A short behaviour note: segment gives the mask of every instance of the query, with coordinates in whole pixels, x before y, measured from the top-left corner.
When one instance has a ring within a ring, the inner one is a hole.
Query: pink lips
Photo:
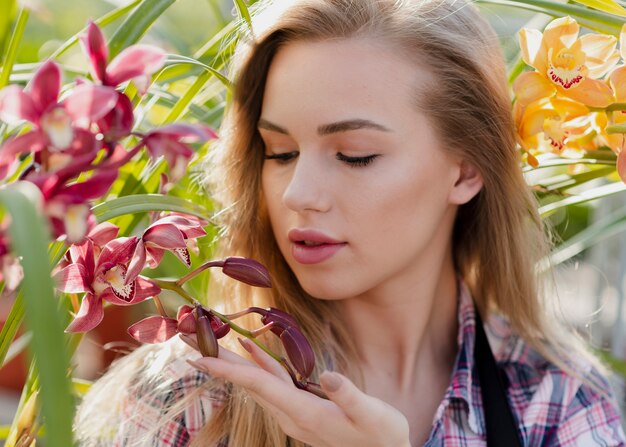
[[[312,230],[306,230],[294,229],[288,232],[288,237],[292,244],[292,255],[296,261],[302,264],[314,264],[323,262],[331,257],[348,243],[346,243],[332,238],[318,231]],[[303,241],[316,243],[316,245],[305,245]]]

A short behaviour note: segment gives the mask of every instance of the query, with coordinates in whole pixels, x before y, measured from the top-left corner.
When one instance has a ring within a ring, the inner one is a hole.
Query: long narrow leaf
[[[135,10],[131,13],[117,30],[110,40],[109,45],[110,58],[114,57],[123,49],[138,42],[145,33],[157,18],[175,2],[175,0],[142,0]]]
[[[616,182],[586,191],[581,193],[540,207],[539,210],[540,215],[544,218],[565,207],[605,197],[622,192],[626,191],[626,184],[620,182]]]
[[[247,6],[243,0],[235,0],[235,5],[239,15],[243,18],[251,31],[252,31],[252,24],[250,14]]]
[[[624,17],[626,17],[626,10],[620,5],[616,2],[612,0],[573,0],[576,2],[608,13]]]
[[[23,321],[24,313],[24,306],[22,293],[18,293],[0,333],[0,369],[3,365],[5,359],[19,327]]]
[[[4,45],[8,42],[11,25],[14,19],[17,8],[17,0],[0,0],[0,11],[4,12],[0,16],[0,65],[2,64]]]
[[[117,198],[94,206],[92,210],[98,221],[103,222],[122,215],[147,212],[152,211],[174,211],[194,215],[206,220],[210,219],[208,211],[203,207],[181,198],[156,194],[140,194]]]
[[[24,182],[20,182],[0,191],[0,202],[11,216],[12,222],[8,228],[14,250],[20,255],[25,278],[21,286],[24,297],[25,321],[33,334],[32,349],[39,378],[42,412],[47,428],[46,445],[50,447],[66,447],[72,445],[72,424],[74,408],[74,402],[67,373],[69,369],[69,356],[66,349],[62,321],[54,291],[47,251],[49,237],[46,225],[36,209],[33,198],[39,195],[39,191],[34,185]]]
[[[18,48],[22,38],[27,21],[28,21],[29,13],[26,8],[22,8],[18,15],[14,29],[8,44],[6,54],[3,61],[2,71],[0,73],[0,90],[8,84],[8,83],[14,62],[16,58]]]

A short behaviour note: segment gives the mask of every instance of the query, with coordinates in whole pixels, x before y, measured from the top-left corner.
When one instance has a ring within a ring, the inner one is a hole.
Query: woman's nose
[[[301,152],[296,161],[291,177],[283,194],[283,203],[290,209],[297,212],[312,211],[325,212],[330,209],[331,198],[329,194],[330,188],[328,174],[328,167],[324,166],[322,158],[316,154],[304,154]]]

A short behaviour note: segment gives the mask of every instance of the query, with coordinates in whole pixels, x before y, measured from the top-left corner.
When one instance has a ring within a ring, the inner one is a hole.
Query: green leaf
[[[626,377],[626,361],[618,358],[614,356],[610,353],[606,351],[602,350],[596,350],[595,352],[601,359],[604,362],[615,372],[619,374],[624,377]]]
[[[190,201],[175,197],[158,194],[137,194],[113,199],[97,205],[91,209],[99,222],[107,221],[116,217],[128,214],[140,213],[154,211],[174,211],[188,214],[196,216],[206,220],[211,220],[207,209]]]
[[[42,413],[47,427],[46,446],[53,447],[66,447],[72,445],[72,424],[74,409],[74,402],[67,373],[69,369],[69,356],[66,348],[61,315],[55,295],[47,249],[49,238],[46,224],[36,208],[35,202],[40,199],[40,192],[36,186],[25,182],[17,182],[0,191],[0,202],[11,217],[9,232],[14,251],[20,256],[24,274],[21,288],[24,298],[25,320],[33,335],[31,346],[39,378]]]
[[[18,293],[0,333],[0,368],[4,365],[4,361],[18,329],[23,320],[24,314],[24,306],[22,293]]]
[[[626,10],[620,5],[616,2],[612,0],[573,0],[576,2],[608,13],[624,17],[626,17]]]
[[[114,10],[99,18],[93,21],[100,27],[103,27],[117,20],[125,15],[139,4],[142,0],[134,0],[129,4]],[[57,58],[63,54],[72,47],[79,42],[79,36],[87,31],[87,26],[86,26],[69,39],[50,56],[51,60]]]
[[[17,0],[0,0],[0,11],[3,11],[3,14],[0,14],[0,65],[2,62],[2,57],[5,44],[9,38],[9,31],[15,15],[17,8]]]
[[[16,57],[18,48],[22,38],[27,21],[28,21],[29,13],[26,8],[22,8],[19,13],[18,17],[8,44],[6,54],[3,61],[2,70],[0,73],[0,90],[8,84],[9,79]]]
[[[114,34],[108,44],[110,57],[112,59],[125,48],[138,42],[157,18],[175,2],[175,0],[143,0],[136,8],[126,19]]]
[[[552,214],[558,210],[574,204],[578,204],[605,197],[622,192],[626,191],[626,184],[619,182],[615,182],[580,193],[555,202],[544,205],[539,208],[539,214],[544,218]]]
[[[242,0],[235,0],[235,5],[238,12],[239,16],[243,18],[247,24],[250,30],[252,31],[252,24],[251,19],[248,8],[244,1]]]

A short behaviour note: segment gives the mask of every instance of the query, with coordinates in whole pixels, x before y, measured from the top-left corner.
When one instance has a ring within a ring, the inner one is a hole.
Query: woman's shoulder
[[[560,366],[548,359],[521,337],[513,332],[506,318],[500,315],[491,315],[486,330],[492,351],[508,382],[509,401],[527,440],[527,445],[533,445],[540,440],[553,439],[547,444],[560,446],[571,445],[593,446],[597,445],[624,446],[625,438],[621,424],[620,412],[605,370],[596,360],[583,349],[577,350],[574,343],[568,357]]]

